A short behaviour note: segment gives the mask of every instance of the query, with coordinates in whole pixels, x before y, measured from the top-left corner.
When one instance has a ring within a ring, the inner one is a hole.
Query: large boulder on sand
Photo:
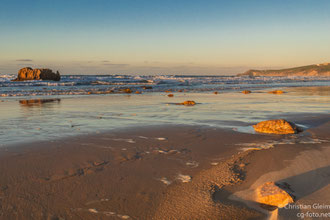
[[[269,120],[260,122],[252,127],[258,132],[263,133],[282,134],[292,134],[297,133],[302,131],[302,129],[294,124],[294,123],[287,121],[283,119],[279,119],[275,120]]]
[[[256,199],[260,204],[281,208],[285,207],[288,203],[293,203],[294,201],[293,197],[287,192],[283,189],[281,188],[273,182],[267,182],[257,188],[256,191]]]
[[[26,67],[21,69],[18,71],[18,76],[14,81],[34,80],[49,80],[58,81],[62,78],[61,77],[58,71],[55,73],[50,69],[33,69],[30,67]]]

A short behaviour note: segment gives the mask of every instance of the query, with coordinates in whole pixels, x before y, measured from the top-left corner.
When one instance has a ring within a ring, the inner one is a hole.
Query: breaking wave
[[[63,75],[60,82],[46,81],[36,80],[38,81],[32,81],[12,82],[16,75],[0,75],[0,97],[31,96],[66,95],[104,94],[106,94],[110,91],[118,90],[128,87],[138,91],[142,91],[144,86],[153,87],[144,91],[147,92],[162,92],[168,90],[176,91],[177,90],[184,90],[192,92],[215,91],[229,91],[247,89],[260,89],[274,87],[320,86],[329,84],[330,77],[303,77],[299,76],[287,77],[261,77],[235,76],[208,76],[164,75],[150,76],[122,75]]]

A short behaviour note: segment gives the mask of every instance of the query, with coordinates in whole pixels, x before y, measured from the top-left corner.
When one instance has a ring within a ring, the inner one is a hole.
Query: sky
[[[58,70],[63,74],[209,74],[230,74],[241,73],[249,69],[272,69],[330,62],[330,0],[225,0],[188,0],[44,0],[0,0],[0,74],[14,74],[21,68],[27,66],[44,68],[46,67]]]

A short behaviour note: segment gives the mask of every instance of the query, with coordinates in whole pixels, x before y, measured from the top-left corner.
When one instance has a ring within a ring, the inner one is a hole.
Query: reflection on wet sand
[[[330,86],[323,86],[319,87],[304,87],[288,88],[285,90],[290,91],[294,93],[299,93],[298,94],[299,95],[307,95],[311,96],[315,95],[320,96],[329,96],[330,92]]]
[[[32,99],[28,100],[19,100],[20,105],[27,107],[39,106],[40,108],[43,104],[55,102],[58,103],[62,100],[60,99]]]

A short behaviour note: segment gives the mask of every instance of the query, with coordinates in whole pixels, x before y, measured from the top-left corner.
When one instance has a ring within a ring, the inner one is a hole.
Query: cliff
[[[258,76],[330,76],[330,63],[325,63],[321,64],[318,64],[299,67],[291,68],[276,70],[249,70],[243,74],[239,74],[239,75]]]

